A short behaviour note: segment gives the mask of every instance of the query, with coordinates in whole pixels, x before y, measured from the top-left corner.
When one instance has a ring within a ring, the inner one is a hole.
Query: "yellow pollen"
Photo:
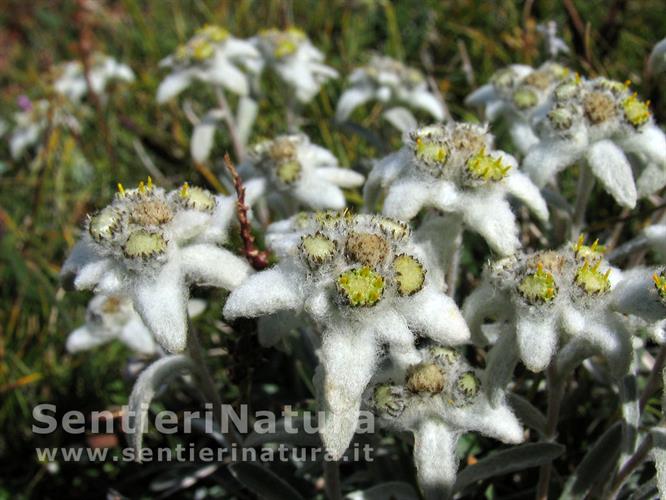
[[[557,287],[553,276],[551,273],[544,270],[543,263],[539,262],[535,273],[529,274],[522,279],[518,286],[518,290],[525,299],[530,303],[549,302],[553,300],[557,294]]]
[[[639,100],[636,93],[634,93],[622,102],[622,106],[626,120],[632,125],[636,127],[642,125],[648,121],[650,117],[649,105],[649,101],[643,102]]]
[[[187,198],[189,195],[189,185],[186,181],[182,186],[179,192],[179,195],[183,198]]]
[[[120,197],[124,197],[125,195],[125,190],[122,184],[121,183],[117,183],[117,187]]]
[[[589,295],[599,295],[607,292],[610,288],[609,275],[610,277],[610,269],[603,273],[599,271],[600,266],[602,262],[600,258],[593,266],[590,266],[589,262],[586,258],[583,266],[576,272],[575,281],[578,286]]]
[[[666,300],[666,278],[663,274],[654,273],[652,277],[653,280],[658,293],[661,299]]]
[[[467,162],[467,169],[474,179],[482,179],[486,181],[500,181],[505,177],[511,168],[511,165],[503,165],[501,157],[494,158],[486,153],[485,146],[480,151]]]

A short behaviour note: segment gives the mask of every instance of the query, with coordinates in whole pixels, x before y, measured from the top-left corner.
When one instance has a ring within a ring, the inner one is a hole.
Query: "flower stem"
[[[606,498],[615,499],[620,491],[624,483],[633,472],[643,463],[653,446],[653,439],[651,434],[648,434],[634,453],[625,463],[616,476],[612,484],[610,492]]]
[[[662,372],[666,359],[666,345],[661,347],[655,361],[639,401],[639,411],[642,413],[649,399],[656,391],[662,378]]]
[[[237,161],[242,161],[245,157],[245,147],[240,138],[235,118],[232,113],[224,92],[219,86],[215,87],[216,96],[218,100],[218,105],[223,114],[225,123],[227,127],[234,150]]]
[[[547,420],[544,435],[544,440],[550,442],[554,441],[555,439],[561,404],[565,385],[565,381],[558,379],[555,362],[551,362],[548,368],[547,375],[547,387],[548,399]],[[552,468],[552,462],[549,462],[541,466],[539,473],[536,500],[547,500]]]
[[[223,435],[229,448],[241,445],[241,440],[233,428],[225,431],[222,425],[223,420],[222,409],[222,401],[216,388],[215,387],[214,380],[207,366],[205,356],[197,334],[190,323],[188,326],[188,349],[197,371],[198,378],[201,383],[201,389],[205,397],[213,406],[212,411],[214,419],[220,426],[219,430]]]
[[[244,248],[243,252],[246,258],[255,270],[262,270],[269,266],[269,256],[268,252],[259,250],[256,246],[248,217],[248,208],[245,202],[245,188],[239,175],[235,167],[228,154],[225,154],[224,159],[225,164],[232,178],[237,195],[237,211],[240,228],[240,233]]]
[[[581,165],[577,188],[577,192],[571,224],[571,239],[574,240],[580,233],[585,223],[585,216],[587,205],[595,183],[595,179],[588,165]]]
[[[343,496],[342,495],[340,480],[339,461],[332,461],[324,460],[323,464],[326,495],[329,500],[342,500]]]

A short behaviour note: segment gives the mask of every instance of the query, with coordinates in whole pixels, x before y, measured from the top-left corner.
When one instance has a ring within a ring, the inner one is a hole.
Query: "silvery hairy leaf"
[[[137,461],[140,461],[141,455],[143,431],[147,427],[149,406],[159,389],[184,370],[194,368],[191,359],[184,355],[171,355],[156,361],[141,373],[132,390],[128,405],[131,418],[130,433],[129,437],[130,445],[135,451]]]

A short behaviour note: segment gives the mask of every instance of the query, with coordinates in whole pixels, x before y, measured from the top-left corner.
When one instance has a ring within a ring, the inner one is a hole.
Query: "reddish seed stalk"
[[[257,249],[255,243],[247,213],[248,208],[245,202],[245,188],[241,179],[227,152],[224,157],[225,164],[231,175],[237,195],[237,214],[240,226],[240,235],[243,242],[243,252],[246,258],[255,270],[260,270],[265,269],[268,265],[269,256],[268,252]]]

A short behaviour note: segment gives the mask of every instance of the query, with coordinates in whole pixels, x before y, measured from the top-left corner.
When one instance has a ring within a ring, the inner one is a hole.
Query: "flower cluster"
[[[362,396],[381,359],[380,348],[385,344],[389,356],[399,367],[414,363],[418,358],[414,342],[417,334],[447,345],[464,343],[469,337],[469,332],[455,303],[435,287],[428,279],[428,265],[422,251],[412,242],[409,227],[398,220],[372,215],[352,215],[346,212],[325,212],[292,218],[291,232],[285,228],[285,238],[296,245],[284,244],[282,261],[274,267],[251,276],[229,296],[224,309],[225,318],[255,317],[274,313],[281,310],[304,311],[321,329],[320,369],[317,377],[321,404],[328,415],[321,432],[328,451],[338,458],[345,451],[356,427]],[[293,233],[301,233],[297,245]]]
[[[61,274],[78,289],[93,289],[100,293],[127,296],[146,325],[153,333],[158,343],[169,352],[183,351],[186,344],[187,320],[186,308],[190,283],[231,289],[239,285],[250,271],[248,263],[217,245],[226,243],[227,229],[235,212],[235,198],[216,196],[204,189],[186,184],[170,192],[155,186],[149,178],[147,183],[141,182],[137,189],[125,189],[119,184],[119,191],[111,203],[88,218],[83,236],[64,265]]]
[[[492,122],[502,117],[510,124],[509,130],[514,144],[523,154],[532,146],[540,141],[532,129],[533,119],[548,101],[554,88],[569,74],[569,70],[560,64],[553,62],[547,62],[535,69],[525,65],[511,65],[496,72],[491,78],[489,83],[482,86],[467,97],[466,104],[473,106],[483,105],[486,118]]]
[[[511,353],[519,358],[532,371],[544,371],[558,350],[589,348],[601,353],[608,359],[611,370],[618,376],[625,373],[631,358],[631,338],[619,317],[612,313],[612,291],[622,276],[619,270],[613,269],[603,258],[604,248],[595,241],[592,245],[585,245],[582,236],[576,243],[555,251],[551,250],[513,256],[491,263],[485,270],[483,282],[466,300],[463,311],[476,342],[483,345],[493,341],[506,347],[503,358],[496,361],[504,369],[511,364]],[[489,362],[489,370],[493,370],[493,363]]]
[[[95,52],[90,59],[90,69],[87,78],[85,73],[84,66],[80,61],[70,61],[59,66],[55,69],[56,79],[53,86],[56,92],[77,103],[88,93],[88,77],[91,90],[99,97],[104,99],[106,86],[111,81],[116,80],[131,83],[135,78],[133,71],[126,65],[121,63],[109,56]]]
[[[583,160],[608,193],[614,197],[618,204],[631,208],[635,205],[637,197],[647,195],[666,185],[666,139],[663,132],[654,124],[649,108],[649,102],[643,102],[629,88],[628,83],[622,83],[601,77],[591,80],[584,79],[577,75],[566,79],[553,90],[550,105],[546,107],[536,125],[541,141],[530,149],[522,166],[538,186],[542,187],[563,169]],[[632,165],[643,168],[640,177],[634,182]]]
[[[501,151],[493,149],[493,138],[484,126],[452,122],[445,125],[434,125],[417,129],[410,134],[404,147],[398,152],[390,155],[377,163],[370,174],[364,188],[365,200],[368,208],[373,208],[381,191],[387,191],[383,207],[383,214],[411,221],[424,208],[430,207],[455,216],[471,229],[481,234],[492,248],[501,255],[510,255],[520,246],[517,237],[518,230],[514,216],[506,197],[512,195],[524,202],[541,220],[548,220],[548,209],[539,191],[526,176],[517,169],[517,162],[513,157]]]
[[[299,29],[293,27],[285,30],[269,29],[261,32],[252,40],[263,56],[263,63],[274,70],[283,81],[295,91],[296,98],[301,102],[309,102],[319,92],[322,85],[330,79],[338,77],[338,71],[324,64],[324,54],[313,45],[305,33]]]
[[[177,48],[176,52],[161,61],[160,66],[169,68],[170,72],[157,89],[157,102],[164,102],[178,95],[195,81],[199,81],[224,88],[236,94],[243,96],[250,92],[250,75],[259,73],[261,66],[260,54],[251,43],[235,38],[226,29],[213,25],[208,25],[199,29],[191,39]]]
[[[409,366],[399,380],[391,379],[378,381],[369,389],[367,397],[369,405],[379,418],[382,425],[393,430],[413,432],[415,438],[414,457],[420,484],[427,498],[441,498],[443,491],[450,491],[455,481],[458,467],[456,448],[460,436],[466,432],[473,431],[498,439],[506,443],[521,443],[524,439],[524,433],[520,423],[505,401],[493,407],[482,390],[483,373],[472,368],[464,357],[455,349],[438,345],[434,345],[419,350],[419,361]]]
[[[337,104],[336,117],[337,121],[345,121],[356,108],[372,100],[376,100],[386,104],[389,108],[384,113],[385,118],[398,129],[402,131],[407,131],[416,127],[416,119],[402,105],[426,111],[437,121],[443,120],[445,116],[445,109],[443,104],[428,88],[427,81],[419,70],[407,66],[391,58],[380,56],[373,56],[368,65],[355,69],[348,78],[349,87],[343,92]]]
[[[343,209],[346,204],[344,195],[341,188],[352,188],[362,186],[364,179],[362,175],[350,169],[339,167],[337,158],[328,150],[312,143],[305,134],[280,135],[271,140],[267,140],[254,145],[250,151],[248,161],[238,168],[244,178],[260,178],[265,183],[268,202],[272,208],[286,215],[290,215],[297,211],[299,206],[311,209]]]

